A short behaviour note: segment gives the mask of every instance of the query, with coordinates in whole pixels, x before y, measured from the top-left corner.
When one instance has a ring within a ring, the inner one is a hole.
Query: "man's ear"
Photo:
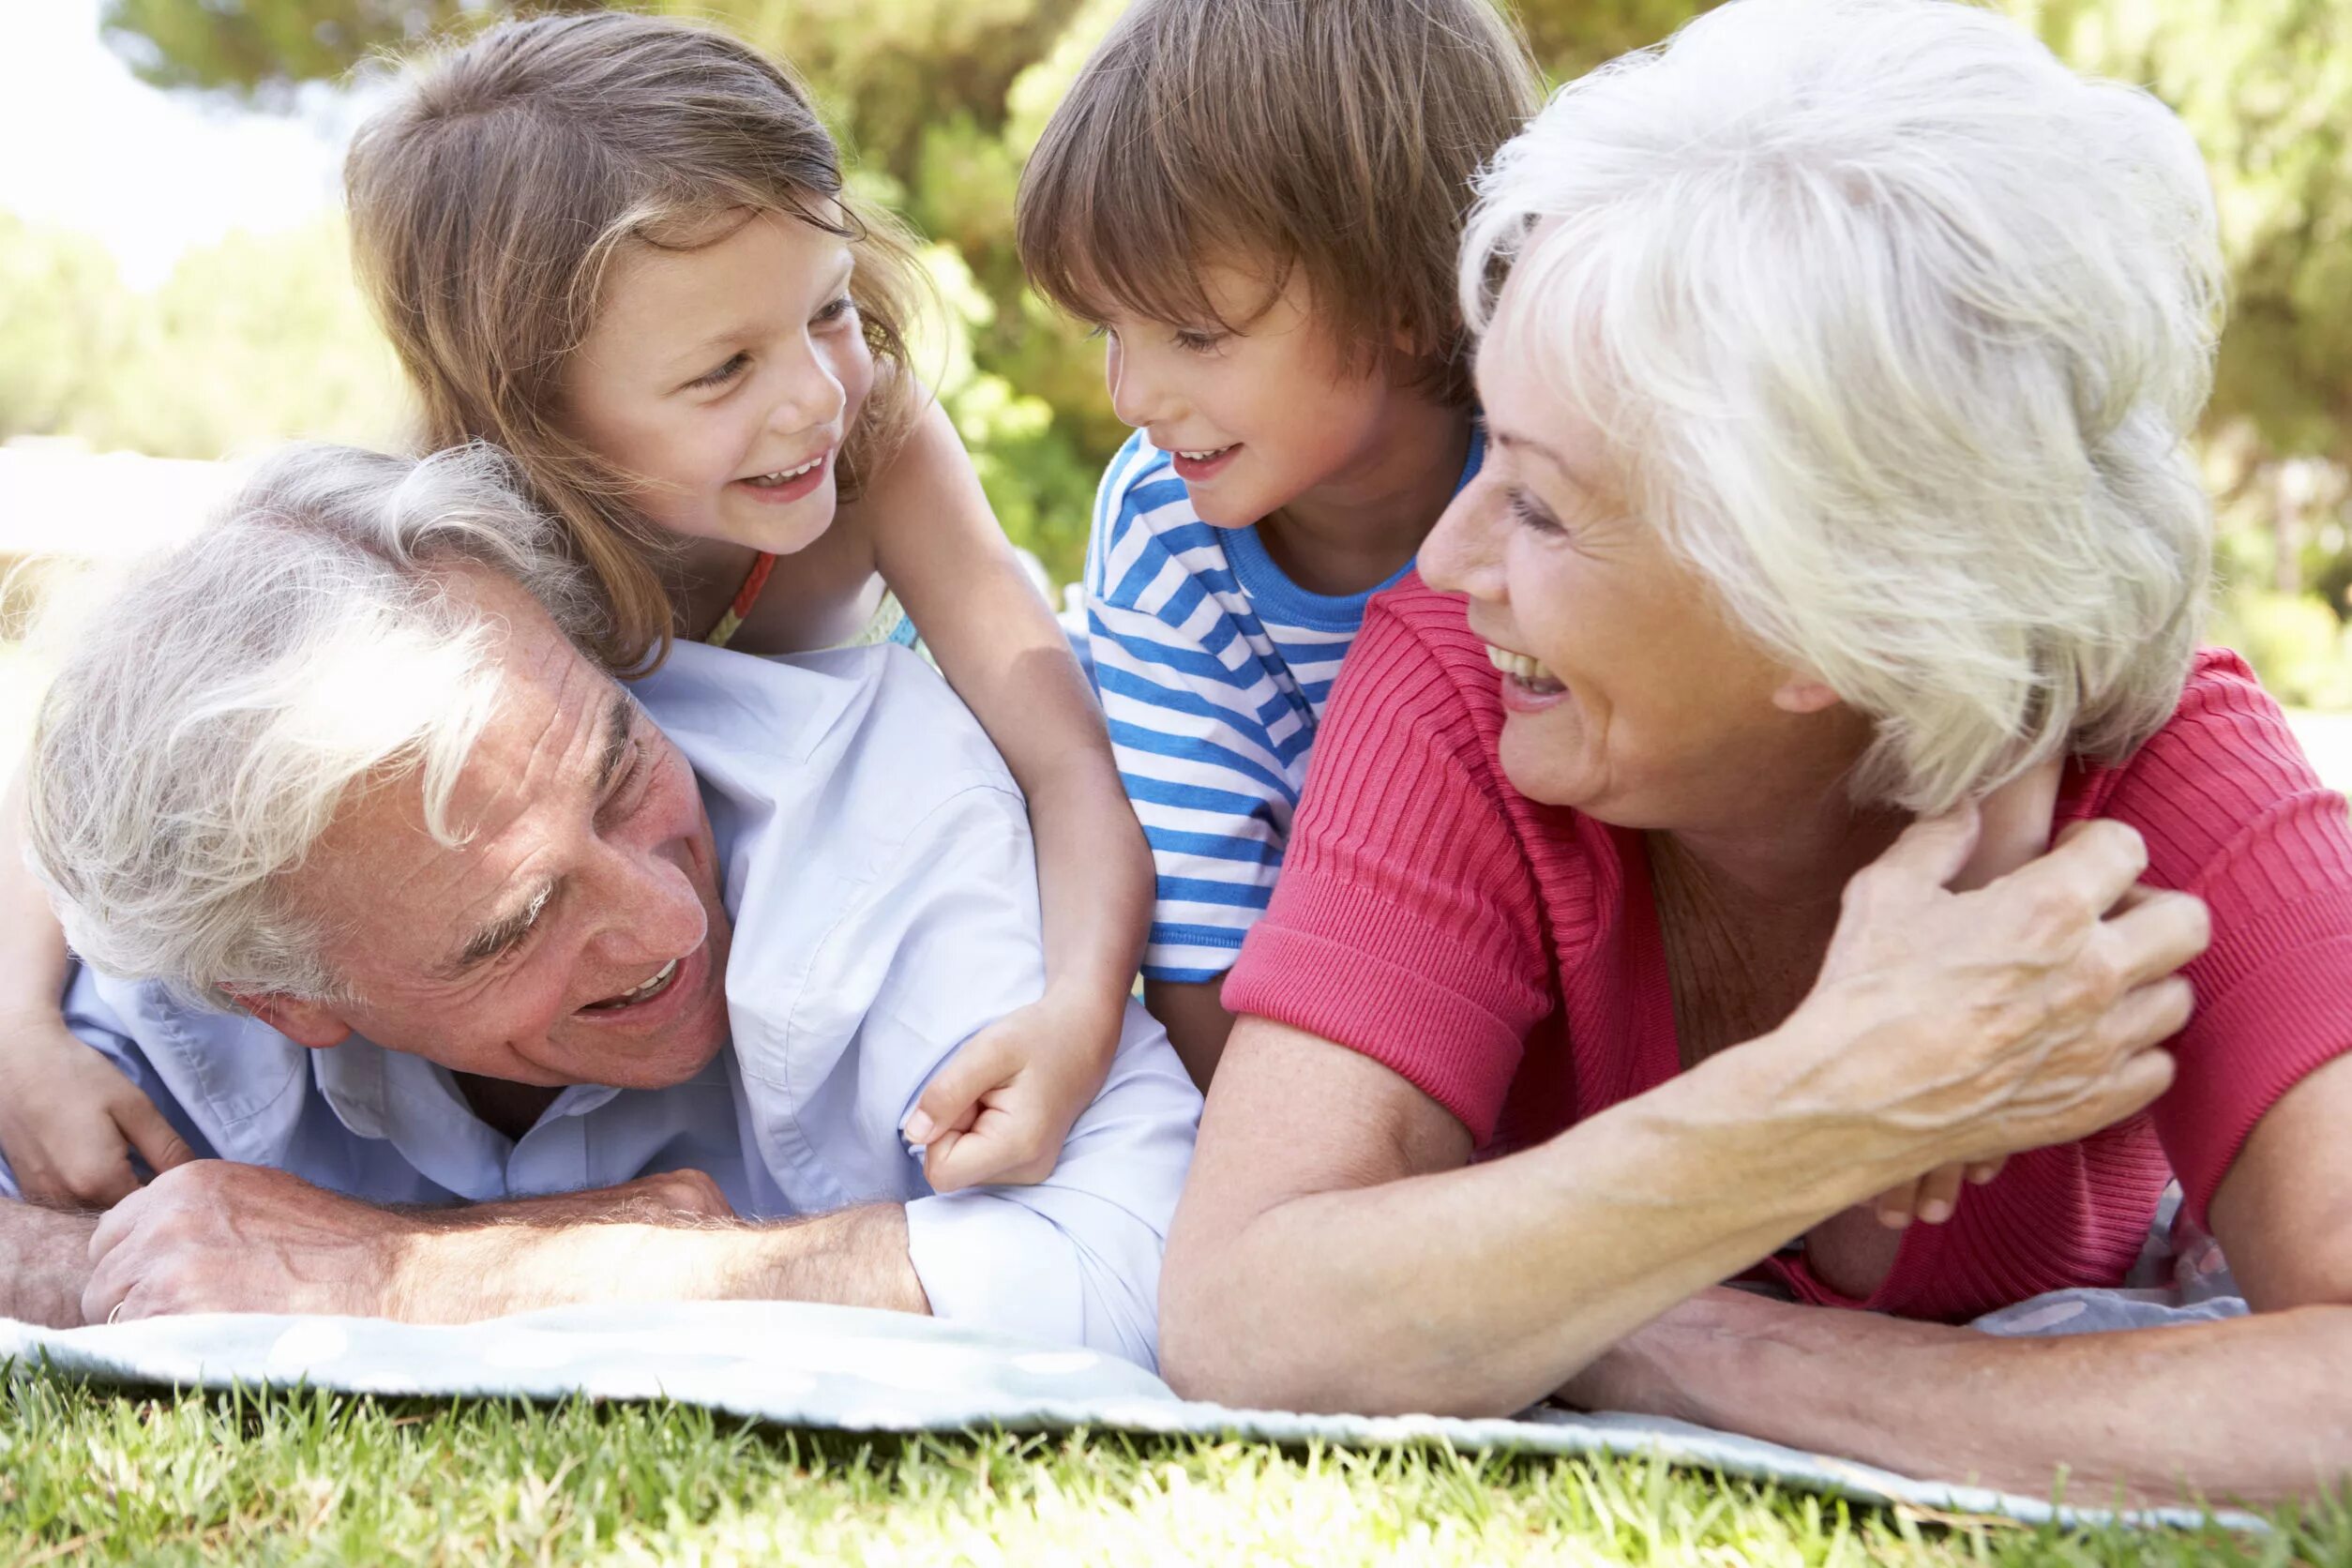
[[[349,1037],[354,1031],[327,1003],[275,992],[252,993],[232,990],[227,994],[249,1013],[299,1045],[315,1049],[331,1048]]]
[[[1775,707],[1789,714],[1803,715],[1822,712],[1838,704],[1841,700],[1830,686],[1811,676],[1792,673],[1774,689],[1772,700]]]

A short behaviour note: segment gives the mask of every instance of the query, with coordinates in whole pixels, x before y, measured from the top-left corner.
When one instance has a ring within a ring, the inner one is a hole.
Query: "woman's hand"
[[[45,1017],[0,1031],[0,1146],[22,1194],[28,1200],[60,1207],[108,1208],[140,1188],[140,1178],[131,1162],[134,1153],[157,1174],[190,1160],[192,1153],[160,1112],[130,1079],[68,1030],[53,1010]]]
[[[2113,821],[2074,824],[2049,853],[1976,892],[1950,891],[1979,843],[1978,812],[1967,808],[1914,825],[1847,886],[1842,917],[1816,988],[1785,1027],[1824,1048],[1787,1089],[1796,1108],[1811,1103],[1854,1151],[1872,1150],[1895,1179],[1941,1166],[1993,1162],[2012,1153],[2083,1138],[2147,1106],[2172,1082],[2172,1062],[2157,1046],[2186,1024],[2194,998],[2175,972],[2205,950],[2210,932],[2204,904],[2186,895],[2138,888],[2147,855],[2137,832]]]

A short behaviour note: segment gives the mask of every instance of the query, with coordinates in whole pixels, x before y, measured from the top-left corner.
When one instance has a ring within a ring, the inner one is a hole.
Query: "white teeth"
[[[778,484],[807,475],[822,465],[827,454],[822,455],[796,468],[756,476],[753,482],[763,484]]]
[[[1486,649],[1490,662],[1497,671],[1515,676],[1524,684],[1558,686],[1563,685],[1539,661],[1528,656],[1488,643]]]
[[[1202,451],[1178,451],[1175,455],[1193,460],[1199,461],[1207,460],[1221,455],[1225,452],[1230,450],[1229,446]]]
[[[629,991],[590,1005],[596,1008],[611,1009],[633,1004],[649,999],[665,988],[673,976],[681,960],[672,958],[644,983]]]

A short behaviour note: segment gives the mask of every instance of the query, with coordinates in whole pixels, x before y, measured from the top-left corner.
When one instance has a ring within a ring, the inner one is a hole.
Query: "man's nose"
[[[1455,495],[1423,544],[1416,563],[1425,583],[1440,591],[1463,593],[1474,599],[1499,600],[1502,596],[1499,530],[1505,511],[1501,486],[1480,475],[1464,486]]]
[[[605,918],[598,938],[602,957],[617,964],[661,963],[694,951],[707,935],[707,915],[701,900],[685,869],[649,847],[611,845],[597,888]]]

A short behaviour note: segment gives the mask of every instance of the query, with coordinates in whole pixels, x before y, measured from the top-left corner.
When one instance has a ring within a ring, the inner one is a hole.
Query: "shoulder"
[[[2284,833],[2308,871],[2326,871],[2329,881],[2352,880],[2352,840],[2344,830],[2345,801],[2318,779],[2280,707],[2236,653],[2213,647],[2197,654],[2174,715],[2160,731],[2119,765],[2088,770],[2076,808],[2067,815],[2113,817],[2137,826],[2148,842],[2151,881],[2194,891],[2248,852]]]
[[[1229,566],[1216,530],[1200,520],[1168,455],[1151,446],[1138,431],[1106,467],[1097,493],[1090,544],[1087,578],[1090,594],[1097,606],[1152,609],[1163,613],[1180,598],[1180,585],[1193,579],[1204,579],[1208,588],[1231,588]]]
[[[1445,741],[1490,793],[1518,801],[1500,774],[1498,754],[1502,717],[1497,676],[1483,641],[1468,626],[1463,599],[1430,589],[1414,572],[1370,602],[1335,688],[1323,742],[1339,733],[1380,733],[1395,742],[1412,734]]]

